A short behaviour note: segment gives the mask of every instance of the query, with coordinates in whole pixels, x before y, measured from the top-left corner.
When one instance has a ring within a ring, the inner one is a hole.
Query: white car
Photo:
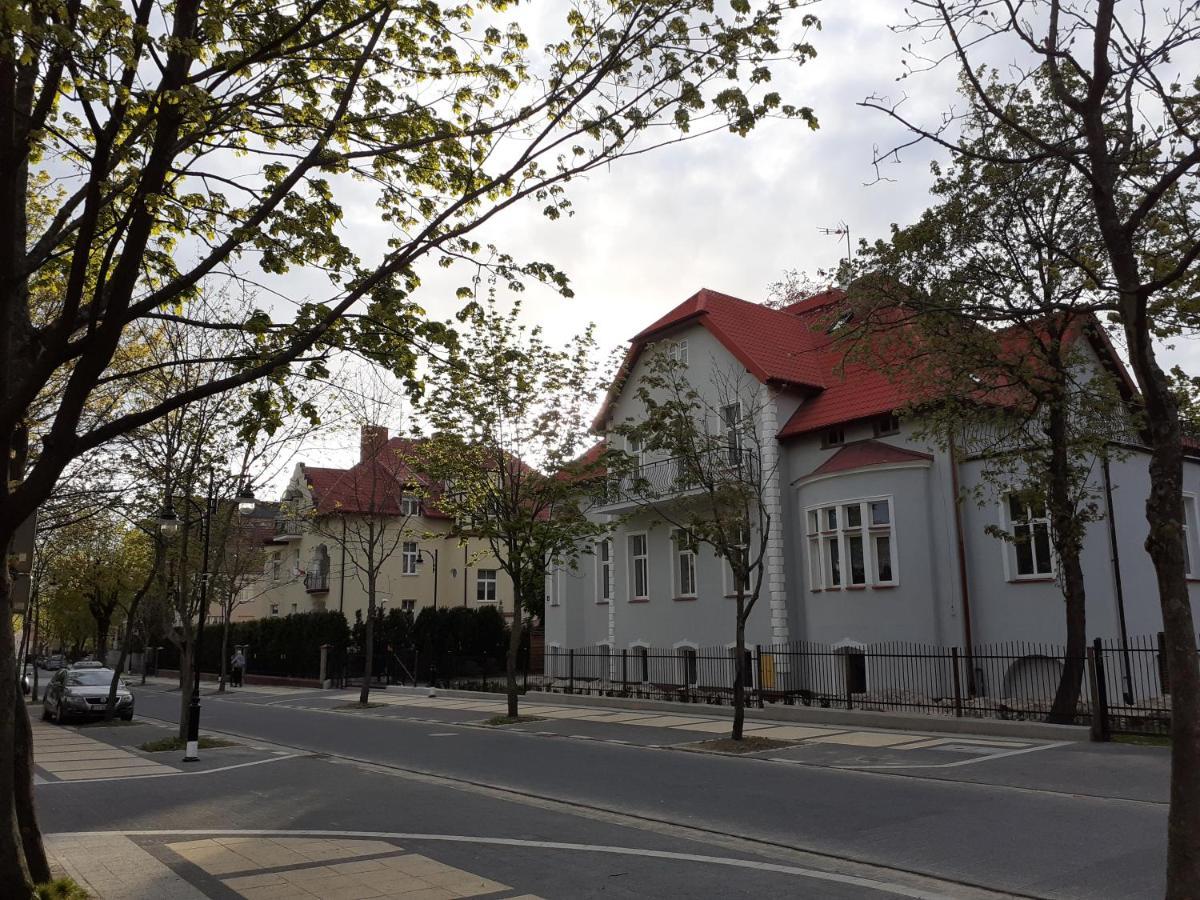
[[[60,725],[70,718],[98,718],[104,715],[109,690],[114,674],[113,670],[105,668],[60,669],[49,682],[43,701],[43,719],[51,719]],[[134,698],[125,682],[121,681],[118,685],[114,714],[127,722],[132,720],[134,712]]]

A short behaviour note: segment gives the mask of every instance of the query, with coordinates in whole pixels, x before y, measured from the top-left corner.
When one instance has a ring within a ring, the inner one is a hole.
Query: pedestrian
[[[245,657],[240,647],[235,649],[231,662],[232,669],[231,686],[239,688],[243,686],[243,676],[245,665]]]

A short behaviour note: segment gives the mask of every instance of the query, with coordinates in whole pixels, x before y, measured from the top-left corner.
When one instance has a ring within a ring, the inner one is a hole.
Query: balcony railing
[[[759,463],[756,453],[746,448],[729,447],[716,449],[695,457],[673,457],[646,463],[619,477],[611,477],[605,485],[605,505],[615,506],[666,499],[695,492],[709,486],[753,486],[759,476]]]
[[[302,535],[302,523],[300,519],[293,516],[276,518],[274,528],[275,538],[284,540],[298,538]]]
[[[329,577],[328,573],[307,573],[304,579],[305,588],[308,593],[322,593],[329,591]]]

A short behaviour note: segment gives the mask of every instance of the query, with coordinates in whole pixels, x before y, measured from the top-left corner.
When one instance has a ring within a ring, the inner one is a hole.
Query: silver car
[[[104,715],[109,690],[114,674],[113,670],[105,668],[60,669],[49,682],[43,702],[43,719],[51,719],[60,725],[70,718],[98,718]],[[134,699],[125,682],[121,681],[118,685],[114,714],[126,721],[132,720],[134,712]]]

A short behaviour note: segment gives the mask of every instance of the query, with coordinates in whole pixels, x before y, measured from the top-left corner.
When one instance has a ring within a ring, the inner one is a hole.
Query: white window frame
[[[688,340],[684,338],[671,343],[668,351],[670,359],[681,366],[686,367],[688,364]]]
[[[498,570],[481,568],[476,570],[476,602],[480,604],[493,604],[498,602]],[[481,592],[485,595],[481,600],[480,596]]]
[[[721,406],[719,412],[721,420],[722,433],[725,439],[724,447],[726,454],[726,461],[731,466],[736,466],[740,461],[743,445],[743,436],[742,423],[743,409],[742,404],[740,400]]]
[[[404,599],[400,601],[400,608],[402,612],[415,613],[416,605],[415,599]]]
[[[646,531],[627,533],[626,540],[628,551],[627,571],[629,596],[630,601],[648,601],[650,588],[649,549],[649,535]],[[642,561],[644,571],[643,578],[645,591],[642,595],[637,593],[637,581],[636,572],[639,559]],[[633,542],[635,538],[641,538],[643,551],[640,555],[634,553]]]
[[[1012,491],[1004,494],[1000,500],[1000,512],[1002,529],[1014,539],[1002,541],[1005,578],[1011,582],[1034,581],[1045,581],[1054,579],[1057,574],[1057,562],[1050,536],[1050,527],[1048,511],[1043,500],[1040,517],[1033,515],[1034,510],[1028,502],[1022,500],[1029,511],[1028,521],[1019,523],[1012,520],[1010,499],[1025,492]],[[1034,571],[1030,573],[1020,573],[1016,542],[1018,535],[1018,528],[1029,528],[1031,556],[1033,561]],[[1034,530],[1039,523],[1046,527],[1049,558],[1049,571],[1038,572],[1038,556],[1036,543],[1033,539]]]
[[[1182,523],[1183,545],[1185,557],[1185,573],[1187,578],[1192,579],[1198,578],[1195,562],[1197,558],[1196,548],[1193,544],[1197,519],[1196,494],[1189,492],[1183,492],[1183,498],[1184,514]]]
[[[636,459],[636,465],[640,468],[645,465],[645,456],[644,445],[642,441],[635,437],[627,435],[625,439],[626,447],[626,453]]]
[[[401,566],[401,572],[402,576],[418,576],[420,555],[419,543],[415,541],[406,541],[402,543]]]
[[[420,516],[421,508],[420,498],[412,494],[406,493],[402,493],[400,500],[400,513],[404,516]]]
[[[723,588],[726,598],[736,597],[737,587],[731,563],[728,559],[722,559],[723,575]],[[743,593],[748,593],[751,589],[751,578],[749,570],[749,548],[751,536],[745,535],[745,541],[734,548],[741,551],[746,558],[747,564],[746,585]]]
[[[804,540],[807,563],[807,579],[810,591],[858,590],[872,588],[892,588],[898,586],[900,581],[894,500],[892,494],[859,498],[827,501],[805,507],[803,511]],[[876,556],[877,541],[882,538],[887,540],[891,579],[882,578]],[[855,540],[860,542],[862,557],[862,581],[853,581],[852,550]],[[873,505],[877,503],[886,503],[887,523],[875,524],[873,517]],[[857,524],[851,524],[854,508],[858,508]],[[834,583],[834,555],[837,559],[837,583]]]
[[[613,591],[613,543],[611,538],[606,538],[596,542],[596,603],[611,603]]]
[[[274,602],[269,605],[270,618],[278,618],[280,613],[279,612],[280,603]]]
[[[682,673],[686,677],[681,681],[686,687],[694,688],[699,686],[699,670],[700,670],[698,653],[699,647],[695,642],[686,640],[677,642],[673,645]],[[687,664],[687,651],[690,651],[695,662],[695,675],[694,680]]]
[[[629,647],[630,653],[634,661],[636,669],[635,676],[631,681],[635,683],[645,684],[650,682],[649,643],[639,640],[630,643]]]
[[[677,599],[694,599],[697,595],[697,555],[698,543],[683,529],[675,529],[672,533],[672,578],[673,596]],[[690,570],[690,587],[684,583],[683,568],[685,559]]]

